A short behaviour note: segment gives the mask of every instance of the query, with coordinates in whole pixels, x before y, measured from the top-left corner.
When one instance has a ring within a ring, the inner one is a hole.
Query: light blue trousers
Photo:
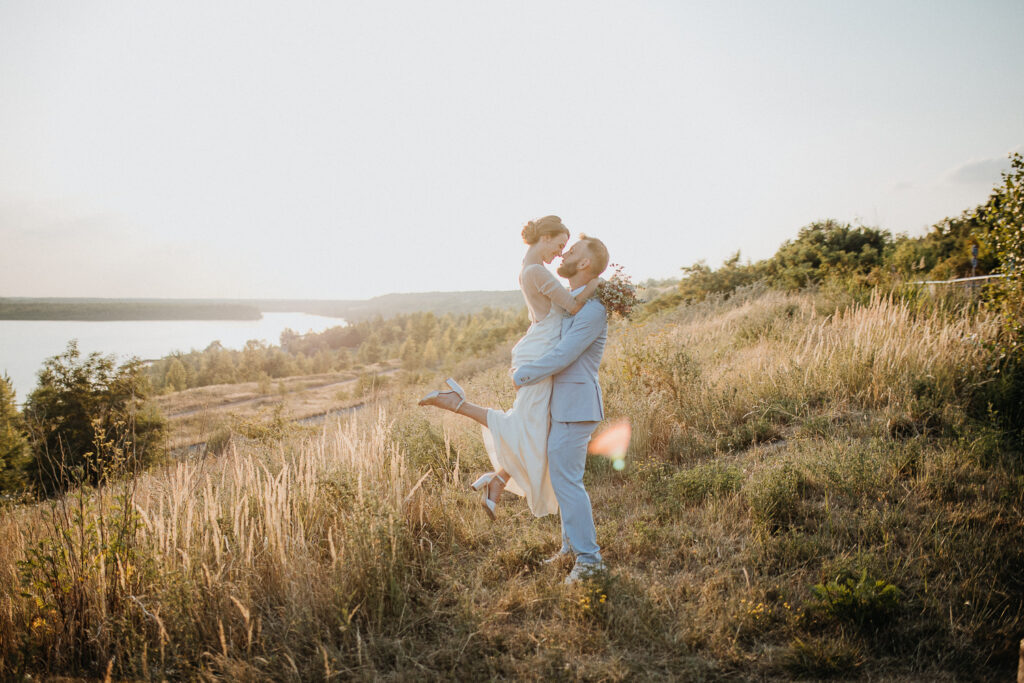
[[[548,465],[552,484],[560,509],[562,529],[562,552],[574,552],[581,563],[598,563],[602,560],[596,538],[596,532],[590,498],[583,485],[586,453],[590,437],[599,422],[564,422],[552,421],[547,445]]]

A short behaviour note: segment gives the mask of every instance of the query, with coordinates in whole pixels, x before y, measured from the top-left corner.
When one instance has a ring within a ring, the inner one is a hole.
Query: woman
[[[518,389],[512,409],[506,412],[465,403],[465,393],[453,379],[446,380],[452,391],[432,392],[419,401],[419,405],[432,405],[471,417],[483,426],[483,437],[494,471],[479,478],[471,487],[484,491],[482,501],[485,510],[493,520],[496,505],[504,489],[525,497],[532,512],[539,517],[559,511],[548,473],[546,447],[550,421],[551,378]],[[573,296],[545,266],[561,255],[570,233],[558,216],[547,216],[525,225],[521,235],[528,247],[519,279],[531,322],[530,328],[512,350],[512,368],[538,359],[554,347],[560,338],[562,318],[566,314],[574,315],[595,292],[600,280],[594,277],[578,295]]]

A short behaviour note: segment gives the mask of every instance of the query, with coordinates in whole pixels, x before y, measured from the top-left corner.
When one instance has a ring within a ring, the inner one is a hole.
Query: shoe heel
[[[471,483],[471,488],[478,491],[487,486],[493,477],[495,473],[487,473],[478,478],[472,485]]]
[[[448,378],[446,381],[447,385],[464,401],[466,397],[465,392],[459,384],[452,378]]]
[[[432,391],[420,399],[418,403],[419,406],[423,406],[425,403],[427,401],[438,396],[442,392],[436,391]]]
[[[489,498],[486,491],[485,491],[481,502],[484,509],[492,521],[496,521],[496,515],[495,511],[496,507],[496,503]]]

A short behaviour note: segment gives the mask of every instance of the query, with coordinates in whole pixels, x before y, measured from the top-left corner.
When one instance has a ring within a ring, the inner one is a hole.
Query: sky
[[[354,299],[394,292],[514,289],[524,249],[519,230],[531,218],[556,213],[573,232],[598,236],[634,279],[678,277],[681,267],[703,259],[715,267],[737,250],[753,261],[770,255],[805,224],[830,218],[914,235],[985,200],[1013,151],[1024,151],[1024,5],[1020,0],[752,1],[343,1],[329,2],[0,0],[0,296]]]

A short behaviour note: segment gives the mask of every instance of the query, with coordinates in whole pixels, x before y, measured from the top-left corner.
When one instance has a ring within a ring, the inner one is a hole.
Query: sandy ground
[[[157,397],[156,403],[168,420],[168,447],[173,450],[202,443],[217,429],[233,421],[258,418],[280,408],[288,418],[297,421],[352,407],[365,399],[353,392],[359,381],[360,372],[348,372],[284,378],[270,381],[269,390],[257,382],[201,387]],[[393,364],[381,363],[363,370],[362,374],[392,375],[399,370]]]

